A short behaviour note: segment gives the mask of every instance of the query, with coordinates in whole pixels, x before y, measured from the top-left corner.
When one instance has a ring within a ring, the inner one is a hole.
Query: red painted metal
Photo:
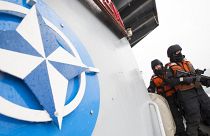
[[[122,33],[125,36],[127,36],[127,32],[125,28],[124,24],[118,11],[114,4],[111,0],[94,0],[94,2],[98,5],[100,9],[110,17],[114,23]]]

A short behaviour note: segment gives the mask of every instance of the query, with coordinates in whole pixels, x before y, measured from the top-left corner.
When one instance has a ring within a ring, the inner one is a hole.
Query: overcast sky
[[[169,60],[167,56],[167,48],[171,45],[175,44],[179,44],[182,48],[182,52],[186,57],[189,60],[193,63],[194,67],[202,69],[206,68],[210,68],[210,0],[156,0],[157,9],[159,21],[159,26],[141,41],[132,49],[138,63],[139,67],[143,74],[143,79],[144,77],[146,85],[148,87],[150,78],[152,75],[151,64],[151,60],[156,59],[160,59],[165,65]]]

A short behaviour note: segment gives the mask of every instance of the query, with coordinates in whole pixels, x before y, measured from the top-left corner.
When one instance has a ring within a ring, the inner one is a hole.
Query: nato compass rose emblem
[[[69,120],[71,114],[80,104],[86,95],[87,85],[86,86],[87,80],[87,74],[98,72],[98,68],[90,67],[83,63],[82,59],[70,40],[61,30],[50,21],[40,14],[37,4],[28,9],[22,6],[10,2],[0,1],[0,13],[11,16],[17,16],[22,18],[20,22],[14,30],[11,28],[0,30],[0,67],[1,73],[14,77],[23,82],[28,88],[28,92],[30,90],[43,109],[33,109],[19,105],[1,96],[0,97],[0,113],[7,117],[25,121],[28,122],[53,122],[62,130],[62,123],[65,119]],[[69,82],[76,78],[78,81],[78,87],[76,87],[76,93],[72,97],[70,102],[66,102],[68,91],[70,87]],[[91,109],[86,112],[93,114]]]

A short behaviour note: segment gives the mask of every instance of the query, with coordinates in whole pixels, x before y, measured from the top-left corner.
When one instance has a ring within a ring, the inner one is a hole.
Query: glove
[[[210,87],[210,80],[206,79],[205,77],[201,77],[200,81],[202,85],[207,86],[205,87]]]
[[[190,84],[194,82],[195,77],[183,77],[183,83]]]
[[[210,80],[208,80],[207,83],[206,87],[210,87]]]

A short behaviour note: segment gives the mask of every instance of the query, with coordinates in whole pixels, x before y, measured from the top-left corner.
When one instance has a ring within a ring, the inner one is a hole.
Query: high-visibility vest
[[[176,77],[176,74],[177,70],[182,71],[189,72],[193,72],[195,71],[191,63],[189,62],[191,61],[183,60],[182,62],[176,63],[172,62],[171,64],[171,62],[167,64],[166,65],[167,68],[170,68],[173,72],[174,77]],[[195,84],[193,83],[189,84],[179,84],[175,86],[175,88],[178,92],[178,90],[183,91],[191,89],[195,87]]]
[[[163,95],[165,94],[165,96],[172,96],[174,94],[175,90],[176,89],[174,89],[164,82],[163,78],[162,78],[158,76],[154,75],[151,79],[154,84],[155,84],[157,91],[158,94]]]

